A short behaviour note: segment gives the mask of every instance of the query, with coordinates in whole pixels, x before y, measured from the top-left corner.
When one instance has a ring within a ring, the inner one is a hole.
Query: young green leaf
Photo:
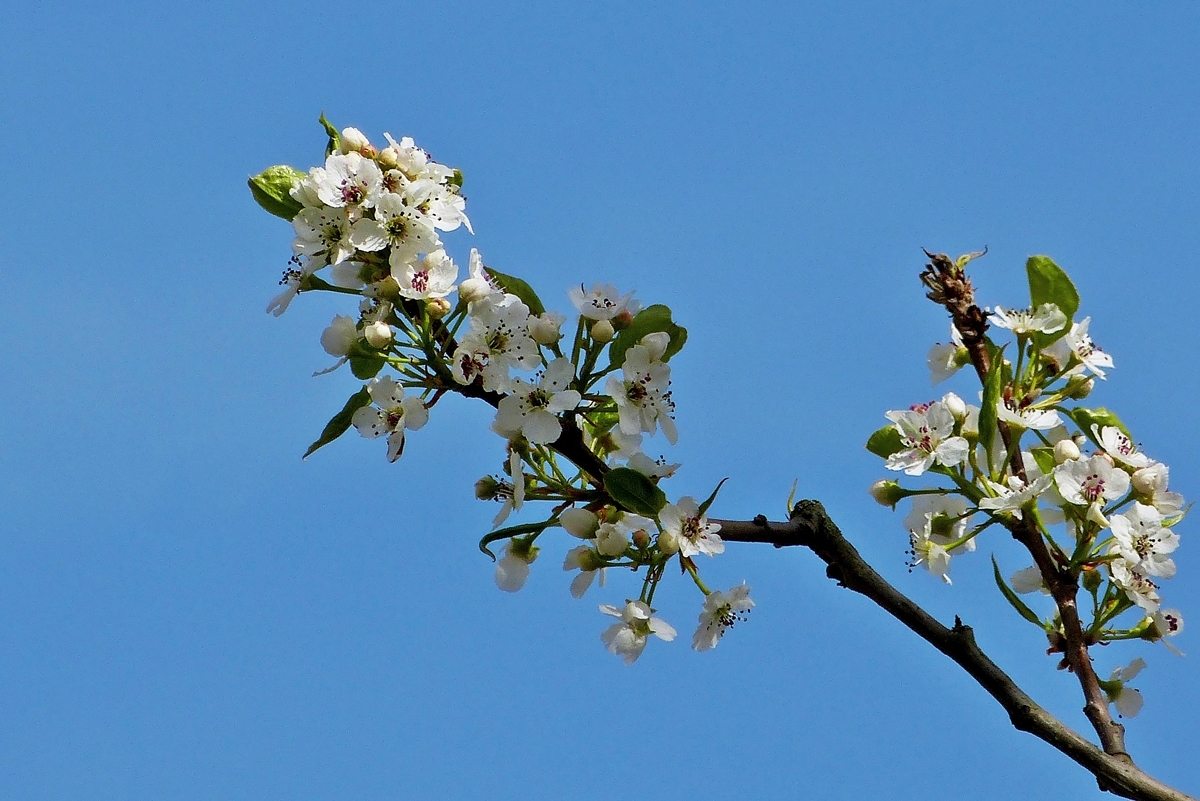
[[[648,334],[664,332],[669,335],[669,343],[662,358],[665,362],[682,349],[687,339],[687,329],[673,322],[670,307],[660,304],[655,304],[639,312],[628,327],[620,331],[609,347],[609,358],[612,366],[621,367],[624,363],[626,352]]]
[[[698,513],[702,515],[706,514],[707,510],[715,500],[716,497],[724,483],[729,479],[726,477],[721,480],[708,498],[698,506]]]
[[[1067,318],[1067,325],[1058,331],[1048,334],[1037,333],[1033,341],[1037,347],[1042,348],[1058,339],[1069,331],[1080,302],[1078,294],[1071,280],[1063,270],[1048,257],[1039,255],[1031,257],[1027,260],[1026,267],[1032,306],[1036,308],[1047,303],[1055,304]]]
[[[335,126],[330,123],[322,112],[319,117],[319,121],[328,135],[329,139],[326,149],[325,154],[327,158],[332,154],[339,151],[341,143],[340,134]]]
[[[291,222],[304,206],[291,196],[290,191],[306,174],[286,165],[277,165],[268,168],[259,174],[249,178],[247,182],[255,200],[265,211]]]
[[[530,285],[521,279],[497,271],[490,267],[485,267],[486,271],[500,288],[506,292],[516,296],[527,306],[531,314],[539,315],[545,313],[545,308],[537,294]]]
[[[1099,431],[1108,426],[1114,426],[1132,441],[1133,436],[1116,414],[1102,407],[1094,409],[1088,409],[1081,406],[1067,413],[1083,433],[1099,445],[1096,433],[1091,429],[1094,424]]]
[[[653,481],[639,471],[626,467],[618,467],[607,472],[604,477],[605,490],[617,505],[630,512],[650,517],[655,517],[667,502],[665,494]]]
[[[892,455],[904,449],[900,434],[895,425],[889,425],[879,429],[870,436],[865,446],[868,451],[882,458],[886,459]]]
[[[351,371],[355,377],[361,380],[367,380],[375,377],[383,367],[386,361],[383,356],[373,355],[350,355],[349,360]]]
[[[324,428],[319,438],[309,446],[302,458],[304,459],[320,448],[338,438],[348,430],[355,412],[371,403],[371,398],[367,387],[364,387],[348,399],[341,411],[334,415]]]

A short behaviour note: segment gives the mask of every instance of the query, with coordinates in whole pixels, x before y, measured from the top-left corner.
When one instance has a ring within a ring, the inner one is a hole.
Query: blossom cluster
[[[494,575],[498,588],[514,593],[525,584],[546,531],[561,530],[580,543],[566,554],[562,569],[573,574],[569,593],[579,599],[613,567],[642,574],[640,593],[621,605],[602,604],[599,611],[617,619],[600,636],[605,647],[628,663],[638,659],[651,635],[669,642],[677,631],[654,614],[653,596],[669,565],[675,562],[705,595],[692,647],[707,651],[754,606],[744,583],[726,592],[712,591],[703,583],[695,557],[723,553],[720,527],[706,516],[717,490],[702,503],[687,495],[670,504],[659,485],[680,467],[645,453],[644,440],[660,433],[672,445],[677,439],[668,360],[683,347],[687,333],[661,304],[644,308],[633,296],[604,283],[567,293],[576,313],[573,336],[562,333],[568,317],[547,309],[526,282],[486,266],[478,250],[470,250],[467,277],[459,283],[459,268],[447,253],[440,235],[471,226],[465,212],[461,172],[438,163],[407,137],[378,149],[356,128],[338,131],[322,119],[330,138],[324,165],[304,173],[282,165],[249,179],[254,198],[267,210],[290,221],[294,228],[293,257],[268,311],[279,316],[301,292],[324,291],[356,297],[357,315],[336,315],[320,337],[322,348],[337,361],[316,374],[331,374],[346,365],[361,384],[308,450],[307,456],[353,428],[366,438],[384,438],[389,462],[403,456],[407,433],[424,427],[434,406],[448,393],[484,400],[496,408],[491,428],[507,443],[501,472],[476,481],[475,497],[501,502],[501,508],[479,548],[490,555],[492,543],[504,544]],[[549,513],[538,521],[500,527],[534,500],[550,504]]]
[[[1109,410],[1078,405],[1114,365],[1112,357],[1096,345],[1089,334],[1090,318],[1073,321],[1079,298],[1065,273],[1049,259],[1035,256],[1027,266],[1034,303],[1028,309],[993,308],[987,319],[992,329],[1007,332],[1013,340],[1001,344],[987,337],[975,355],[969,352],[959,331],[952,326],[950,345],[934,345],[926,359],[935,385],[987,353],[978,406],[951,392],[937,400],[886,413],[889,424],[872,435],[867,448],[884,459],[886,468],[913,478],[935,479],[929,487],[905,488],[896,480],[881,480],[870,488],[877,501],[890,506],[911,497],[911,508],[903,522],[909,538],[912,567],[921,566],[948,583],[952,557],[975,550],[978,536],[993,525],[1041,537],[1051,558],[1053,575],[1037,564],[1014,573],[1006,584],[997,566],[994,574],[1000,590],[1022,616],[1045,629],[1053,651],[1062,650],[1062,623],[1056,612],[1044,620],[1018,596],[1040,591],[1050,596],[1052,586],[1081,586],[1091,597],[1091,622],[1084,621],[1086,644],[1138,639],[1161,641],[1182,631],[1182,614],[1162,606],[1160,583],[1177,572],[1171,555],[1180,544],[1176,526],[1186,512],[1183,496],[1168,489],[1169,468],[1144,453],[1121,420]],[[1135,715],[1142,698],[1123,684],[1141,668],[1139,664],[1116,670],[1103,687],[1122,714]]]

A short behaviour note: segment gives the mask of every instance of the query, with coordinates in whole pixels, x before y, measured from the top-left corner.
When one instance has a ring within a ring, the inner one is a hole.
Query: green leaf
[[[515,295],[528,307],[531,314],[539,315],[545,313],[545,308],[537,294],[530,285],[521,279],[500,272],[485,266],[486,271],[500,288],[506,292]]]
[[[698,512],[700,515],[704,515],[714,501],[723,484],[729,479],[726,477],[721,480],[711,494],[698,508]]]
[[[884,459],[904,449],[900,434],[894,425],[888,425],[874,432],[869,438],[865,446],[868,451]]]
[[[1030,451],[1038,467],[1043,475],[1050,475],[1054,470],[1056,466],[1053,448],[1034,448]]]
[[[290,191],[306,174],[286,165],[277,165],[268,168],[257,175],[249,178],[247,183],[256,202],[267,212],[289,221],[293,220],[303,206],[291,196]]]
[[[1004,361],[1002,349],[994,353],[990,369],[985,382],[979,417],[979,435],[986,457],[990,462],[992,450],[997,433],[998,411],[998,405],[1001,393]]]
[[[511,538],[515,536],[533,534],[539,534],[546,528],[557,523],[557,516],[549,520],[536,523],[521,524],[494,531],[483,537],[480,541],[478,546],[481,551],[496,561],[495,555],[487,546],[496,541]]]
[[[664,332],[669,335],[669,343],[662,358],[665,362],[682,349],[687,339],[687,330],[673,322],[670,307],[660,304],[655,304],[644,309],[636,316],[628,327],[620,331],[609,347],[609,359],[612,367],[619,367],[623,365],[626,353],[630,348],[636,345],[648,334]]]
[[[654,518],[667,503],[666,495],[651,479],[638,471],[627,467],[618,467],[607,472],[604,477],[605,490],[617,505],[630,512]]]
[[[337,129],[326,118],[323,111],[318,119],[328,135],[329,139],[325,153],[326,157],[340,150],[340,134]]]
[[[1045,630],[1045,625],[1036,613],[1032,611],[1006,583],[1001,574],[994,556],[992,558],[995,582],[1004,596],[1017,612],[1025,619]]]
[[[1034,335],[1034,344],[1041,348],[1058,339],[1070,330],[1070,326],[1079,307],[1079,296],[1072,282],[1065,272],[1048,257],[1039,255],[1030,257],[1027,261],[1026,267],[1032,304],[1034,308],[1046,303],[1054,303],[1066,316],[1068,321],[1066,326],[1054,333]]]
[[[320,448],[338,438],[348,430],[355,412],[371,403],[371,398],[367,387],[363,387],[360,391],[351,396],[343,407],[327,424],[318,439],[312,443],[302,457],[304,459]]]
[[[1114,426],[1133,442],[1133,436],[1116,414],[1102,407],[1094,409],[1090,409],[1079,407],[1067,413],[1083,433],[1099,446],[1100,443],[1098,437],[1092,430],[1093,424],[1100,430],[1109,426]]]
[[[368,380],[375,377],[380,371],[386,363],[386,359],[382,356],[356,355],[349,356],[349,361],[353,375],[360,380]]]

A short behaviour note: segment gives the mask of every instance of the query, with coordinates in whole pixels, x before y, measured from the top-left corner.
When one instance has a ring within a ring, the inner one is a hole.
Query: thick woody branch
[[[751,521],[713,520],[721,525],[720,535],[725,541],[770,543],[778,548],[798,545],[810,549],[827,565],[826,574],[840,585],[866,597],[962,667],[1002,706],[1016,729],[1028,732],[1056,748],[1096,777],[1100,788],[1122,797],[1150,801],[1197,801],[1191,797],[1158,781],[1135,766],[1127,755],[1111,756],[1047,712],[1014,683],[976,644],[972,629],[956,618],[954,627],[947,628],[881,577],[844,537],[818,501],[805,500],[797,503],[788,522],[770,522],[762,515]]]

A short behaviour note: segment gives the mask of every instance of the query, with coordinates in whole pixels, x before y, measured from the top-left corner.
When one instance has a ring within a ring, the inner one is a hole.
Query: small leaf
[[[1078,407],[1068,412],[1068,416],[1073,420],[1083,433],[1099,445],[1097,434],[1092,431],[1093,424],[1100,430],[1106,427],[1114,426],[1133,442],[1132,435],[1117,415],[1102,407],[1094,409],[1089,409],[1082,407]]]
[[[729,479],[726,477],[721,480],[711,494],[703,503],[699,505],[698,512],[700,515],[704,515],[715,499],[722,486]]]
[[[335,126],[330,123],[322,112],[318,120],[325,130],[329,137],[329,141],[326,148],[325,154],[327,158],[332,154],[340,150],[341,141],[340,134]]]
[[[387,360],[382,356],[353,355],[349,357],[349,361],[353,375],[360,380],[368,380],[375,377],[383,367]]]
[[[1054,470],[1056,466],[1053,448],[1034,448],[1030,451],[1039,469],[1043,475],[1050,475]]]
[[[607,472],[604,477],[604,486],[607,493],[618,506],[630,512],[654,518],[667,503],[666,495],[652,480],[636,470],[626,467],[618,467]]]
[[[355,412],[371,403],[371,398],[367,387],[363,387],[360,391],[351,396],[343,407],[327,424],[318,439],[312,443],[302,457],[304,459],[320,448],[338,438],[350,428],[353,416]]]
[[[1037,347],[1042,348],[1058,339],[1069,331],[1080,302],[1077,291],[1067,274],[1049,257],[1039,255],[1028,258],[1026,266],[1032,305],[1035,309],[1043,304],[1050,303],[1054,304],[1067,316],[1067,323],[1061,330],[1048,334],[1037,333],[1034,338],[1034,343]]]
[[[609,357],[612,367],[619,367],[623,365],[626,353],[630,348],[636,345],[648,334],[664,332],[669,335],[669,343],[662,358],[663,363],[667,361],[682,349],[687,339],[687,330],[673,322],[670,307],[660,304],[655,304],[644,309],[636,315],[630,325],[619,332],[609,348]]]
[[[548,520],[536,523],[521,524],[494,531],[483,537],[480,541],[478,546],[481,551],[496,561],[495,555],[487,546],[496,541],[511,538],[515,536],[533,534],[539,534],[546,528],[557,523],[557,517]]]
[[[995,352],[993,357],[990,370],[985,381],[979,416],[979,428],[980,442],[989,461],[997,433],[998,409],[997,409],[1001,394],[1004,359],[1002,350]]]
[[[905,448],[902,441],[901,436],[895,425],[888,425],[874,432],[869,438],[865,446],[868,451],[882,458],[886,459],[892,455],[899,452]]]
[[[1025,619],[1045,630],[1045,625],[1035,612],[1034,613],[1004,581],[994,556],[992,558],[995,582],[1004,596],[1017,612]]]
[[[540,315],[545,312],[545,308],[537,294],[530,285],[521,279],[499,272],[489,267],[485,267],[486,271],[503,291],[517,296],[528,308],[531,314]]]
[[[286,165],[277,165],[268,168],[259,174],[248,179],[247,183],[256,202],[266,211],[291,222],[304,206],[291,196],[290,191],[306,174]]]

